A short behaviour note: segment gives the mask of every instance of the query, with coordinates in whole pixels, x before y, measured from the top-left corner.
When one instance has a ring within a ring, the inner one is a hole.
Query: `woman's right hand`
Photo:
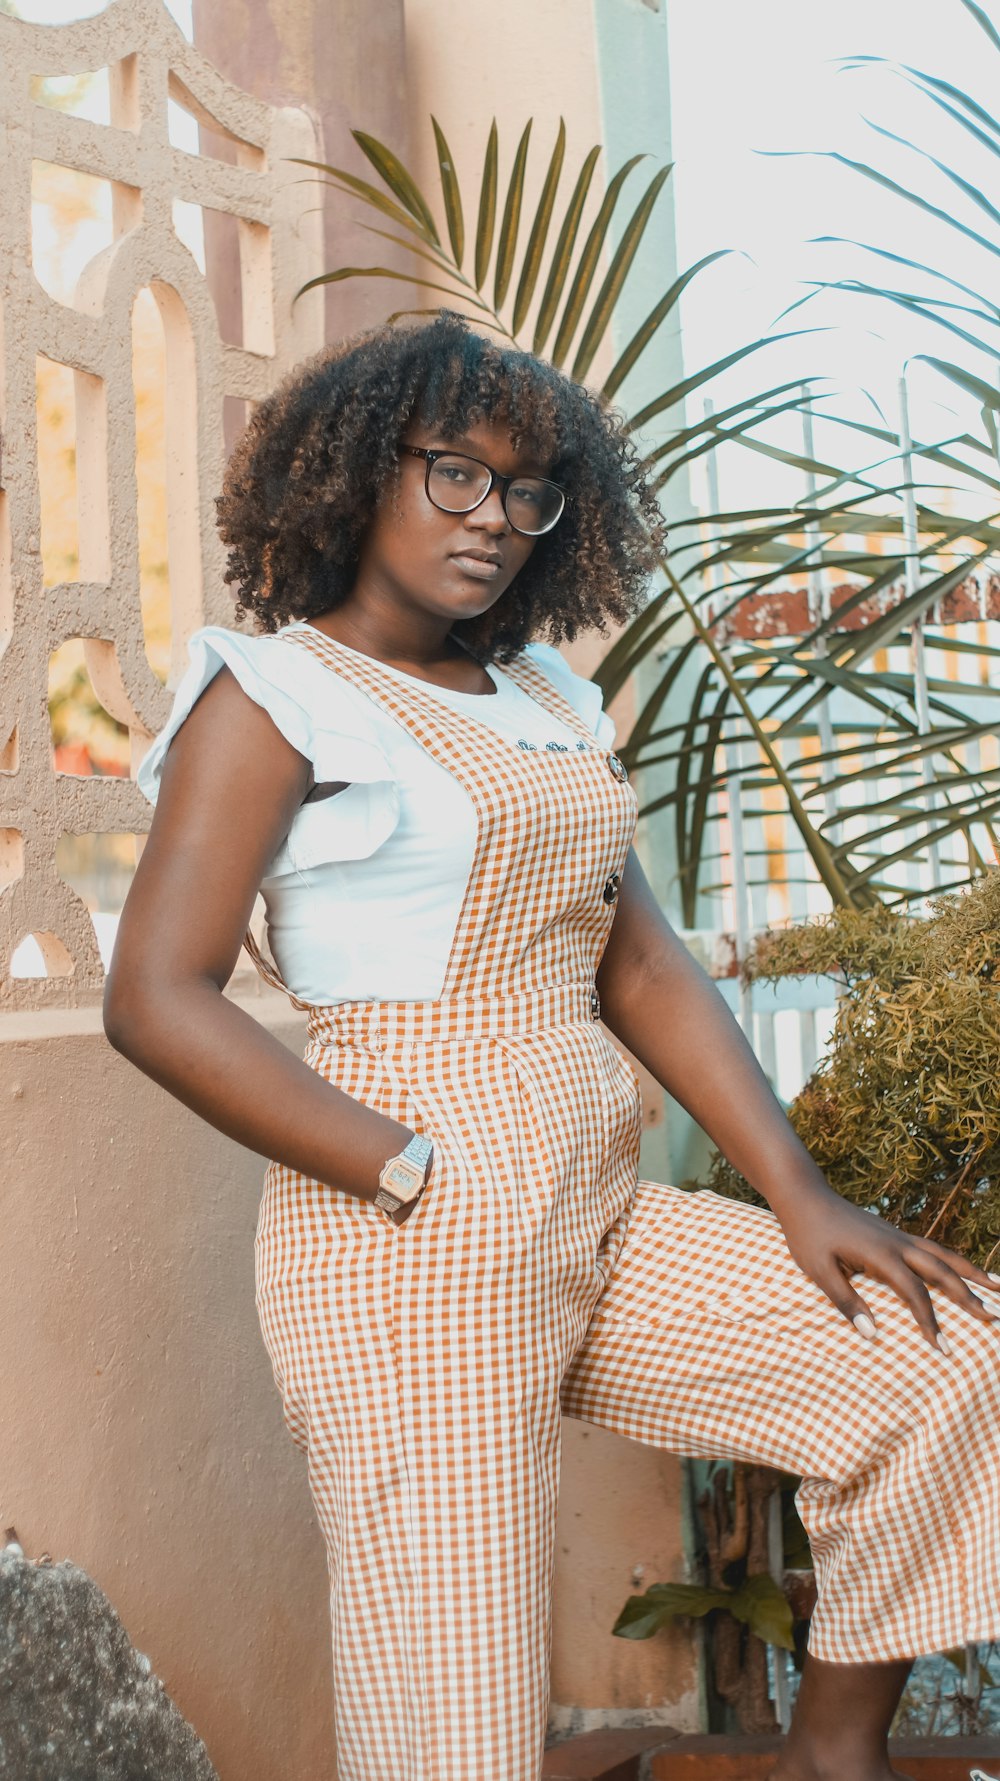
[[[403,1225],[412,1214],[424,1196],[430,1189],[434,1173],[434,1158],[432,1153],[428,1174],[423,1189],[414,1199],[394,1213],[389,1215],[392,1223],[398,1226]]]

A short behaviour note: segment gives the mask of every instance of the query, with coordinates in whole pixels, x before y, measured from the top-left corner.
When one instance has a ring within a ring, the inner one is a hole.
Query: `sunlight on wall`
[[[93,17],[106,10],[106,5],[80,3],[80,0],[0,0],[0,9],[33,24],[63,25],[74,21]],[[165,4],[186,36],[192,38],[191,13],[191,0],[165,0]]]
[[[164,404],[164,333],[153,297],[147,290],[138,296],[133,315],[133,375],[135,386],[142,616],[150,663],[161,683],[167,680],[171,655],[165,473]],[[33,183],[32,238],[34,270],[43,288],[59,301],[69,303],[81,270],[112,239],[111,184],[62,166],[36,163]],[[78,531],[73,377],[68,368],[41,357],[38,362],[39,473],[42,499],[42,551],[46,585],[52,586],[74,577],[78,567]],[[128,772],[128,735],[83,688],[82,646],[74,639],[58,652],[49,686],[54,744],[74,750],[74,765],[60,761],[61,771]],[[41,102],[99,121],[107,116],[107,76],[105,72],[42,83]],[[185,244],[203,267],[201,210],[185,205]],[[176,106],[178,145],[197,147],[197,124]]]

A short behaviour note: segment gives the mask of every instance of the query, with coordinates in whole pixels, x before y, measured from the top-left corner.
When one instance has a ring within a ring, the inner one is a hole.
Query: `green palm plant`
[[[867,766],[857,769],[855,742],[797,762],[791,775],[807,818],[830,843],[830,856],[853,906],[924,895],[925,881],[904,889],[890,882],[892,868],[958,842],[962,857],[951,860],[951,882],[957,886],[987,870],[996,854],[995,816],[1000,805],[1000,773],[980,770],[974,758],[980,740],[996,730],[994,692],[970,695],[930,669],[923,714],[914,674],[872,668],[875,654],[918,634],[927,611],[975,572],[995,570],[1000,539],[998,451],[1000,308],[992,298],[943,269],[872,245],[820,237],[838,248],[861,248],[891,268],[920,273],[926,287],[917,291],[855,279],[816,281],[811,290],[876,297],[930,323],[963,347],[970,363],[925,353],[919,356],[961,395],[979,403],[982,430],[913,443],[909,485],[885,481],[885,463],[899,460],[900,438],[887,427],[836,416],[875,457],[843,469],[805,454],[788,454],[744,428],[739,445],[795,465],[812,480],[812,493],[795,507],[712,515],[710,543],[690,551],[682,580],[695,607],[703,603],[706,572],[714,579],[713,612],[725,622],[748,599],[803,568],[851,577],[857,591],[797,640],[742,648],[731,656],[732,676],[752,686],[754,705],[776,745],[795,737],[831,696],[850,701],[870,732]],[[676,785],[650,808],[672,806],[678,830],[678,857],[699,868],[698,842],[707,803],[733,768],[719,766],[715,744],[733,700],[733,688],[719,671],[702,676],[693,706],[667,726],[660,716],[681,673],[687,644],[671,652],[629,741],[637,760],[681,757]],[[870,163],[827,155],[906,206],[994,257],[1000,254],[1000,207],[957,167],[875,123],[871,128],[913,157],[914,181],[906,185]],[[955,127],[956,144],[971,139],[995,163],[1000,157],[1000,121],[974,98],[932,73],[906,66],[895,72]],[[598,673],[606,692],[615,692],[649,648],[648,613],[635,630],[619,639]],[[724,416],[659,447],[666,483],[710,435],[725,438]],[[850,631],[844,621],[903,581],[906,597]],[[959,0],[996,55],[1000,34],[975,0]],[[675,601],[664,601],[657,642],[662,651],[678,621]],[[991,644],[949,641],[946,648],[988,661],[997,653]],[[920,177],[932,173],[950,189],[952,208],[934,201]],[[905,536],[906,495],[913,496],[919,542]],[[746,769],[751,791],[767,785],[756,763]],[[929,657],[944,646],[942,638],[922,639]],[[849,68],[882,62],[881,58],[854,58]]]
[[[373,234],[410,253],[435,275],[377,265],[340,267],[311,279],[300,292],[354,278],[388,279],[442,294],[469,311],[479,323],[543,356],[581,382],[588,378],[672,167],[657,168],[625,223],[602,277],[598,278],[624,203],[626,183],[646,156],[632,156],[613,173],[587,229],[584,221],[601,147],[595,144],[583,159],[561,212],[556,207],[565,163],[566,131],[561,119],[527,238],[521,242],[525,187],[533,120],[528,121],[519,140],[501,208],[499,183],[499,139],[495,119],[490,128],[475,206],[464,205],[451,151],[438,121],[432,117],[447,241],[443,241],[429,201],[397,156],[384,144],[362,130],[353,131],[354,140],[382,182],[382,189],[342,168],[309,160],[299,160],[338,194],[359,200],[395,225],[392,231],[366,224]],[[610,402],[678,308],[683,291],[700,272],[727,253],[723,248],[703,257],[673,282],[631,338],[599,385],[600,399]],[[694,391],[766,343],[753,341],[664,391],[629,420],[636,430],[675,408]],[[780,389],[737,406],[731,416],[734,431],[757,424],[759,405],[783,394]],[[439,303],[392,311],[387,320],[438,310]],[[466,208],[475,209],[475,241],[466,243]],[[530,327],[526,326],[536,295],[538,299]],[[472,267],[465,268],[470,244]]]
[[[998,398],[983,377],[940,363],[964,390],[983,388],[984,435],[915,442],[918,544],[905,535],[903,485],[885,474],[900,446],[889,427],[851,421],[861,460],[845,468],[774,445],[768,429],[818,400],[810,378],[780,381],[699,420],[684,415],[684,404],[784,333],[775,333],[674,380],[624,417],[667,501],[692,465],[726,443],[793,465],[811,479],[812,491],[802,502],[673,520],[674,554],[643,612],[617,637],[594,675],[608,699],[642,669],[640,709],[620,752],[653,788],[641,814],[663,811],[673,820],[683,911],[691,926],[712,864],[712,820],[724,788],[761,801],[776,786],[815,871],[835,905],[862,908],[923,893],[898,883],[898,867],[957,841],[962,858],[950,866],[952,883],[973,878],[985,868],[1000,800],[1000,773],[980,771],[970,752],[990,728],[988,717],[971,715],[948,681],[931,676],[922,713],[915,673],[873,667],[873,657],[908,637],[932,605],[998,556],[1000,522],[942,510],[931,477],[951,476],[988,506],[1000,489],[994,452]],[[362,277],[405,283],[429,295],[426,311],[395,310],[391,319],[453,305],[586,382],[593,373],[671,169],[656,168],[628,209],[640,155],[617,167],[598,197],[596,144],[575,170],[566,168],[566,133],[561,121],[531,217],[524,206],[533,122],[521,134],[503,193],[497,124],[490,127],[477,191],[466,197],[442,126],[432,119],[440,188],[433,201],[389,148],[361,130],[353,133],[379,184],[327,163],[301,162],[336,192],[378,214],[371,232],[413,257],[407,270],[380,264],[334,267],[303,288]],[[743,604],[796,574],[849,576],[855,590],[835,614],[820,615],[803,637],[724,644]],[[649,387],[653,346],[676,321],[683,292],[724,250],[718,250],[676,277],[594,385],[602,402],[620,404],[637,381]],[[824,747],[809,747],[832,700],[851,708],[850,734],[825,732]],[[908,594],[847,631],[844,620],[909,576]],[[962,111],[956,92],[915,73],[935,103]],[[930,297],[925,311],[953,330],[961,325]],[[964,116],[984,135],[988,126],[969,101]],[[1000,321],[1000,310],[983,299],[979,311]],[[930,202],[899,187],[903,200]],[[885,183],[877,168],[856,170]]]

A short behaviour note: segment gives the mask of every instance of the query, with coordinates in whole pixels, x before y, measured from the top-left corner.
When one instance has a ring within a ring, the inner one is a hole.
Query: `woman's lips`
[[[481,580],[492,580],[500,573],[502,566],[500,562],[486,560],[481,558],[459,554],[453,554],[450,559],[464,573]]]

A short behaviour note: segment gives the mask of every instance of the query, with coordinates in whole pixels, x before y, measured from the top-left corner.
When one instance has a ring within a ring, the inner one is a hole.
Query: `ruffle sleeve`
[[[398,825],[400,806],[396,771],[376,732],[372,708],[349,683],[335,679],[324,665],[294,646],[272,636],[252,637],[217,626],[204,626],[188,639],[189,664],[176,689],[169,720],[153,741],[138,770],[136,783],[150,802],[155,803],[168,746],[202,692],[223,665],[229,668],[246,694],[264,709],[292,746],[312,762],[315,783],[346,781],[346,790],[301,805],[282,844],[264,874],[265,880],[325,863],[371,857]]]
[[[527,643],[523,652],[550,681],[556,689],[567,701],[594,735],[600,747],[610,749],[614,743],[616,732],[615,722],[603,707],[603,698],[600,686],[575,672],[558,649],[551,645],[540,641]]]

